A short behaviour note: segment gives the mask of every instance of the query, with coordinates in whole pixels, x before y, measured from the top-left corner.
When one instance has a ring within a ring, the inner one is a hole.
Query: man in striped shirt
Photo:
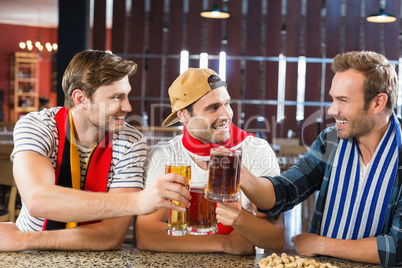
[[[16,223],[0,223],[0,251],[14,251],[35,249],[44,250],[111,250],[120,248],[133,215],[152,213],[160,208],[183,209],[168,200],[175,199],[187,205],[190,193],[176,181],[185,185],[188,181],[184,177],[172,174],[162,176],[149,188],[144,189],[143,167],[146,155],[146,142],[144,136],[126,122],[126,115],[132,110],[128,98],[131,88],[128,77],[136,71],[136,63],[106,52],[88,50],[77,54],[72,60],[64,73],[62,85],[65,95],[65,106],[52,108],[30,113],[19,120],[14,128],[14,149],[11,156],[14,175],[23,203],[21,211]]]
[[[245,193],[263,212],[278,217],[281,212],[291,209],[318,190],[319,194],[310,227],[309,233],[300,234],[292,238],[298,252],[305,256],[325,255],[355,261],[380,264],[384,266],[395,266],[402,265],[402,206],[401,195],[402,161],[400,157],[401,139],[401,120],[397,119],[393,109],[396,103],[397,89],[397,76],[394,65],[383,56],[374,52],[347,52],[336,56],[331,67],[335,73],[329,93],[333,100],[327,113],[336,120],[336,125],[323,131],[297,164],[279,176],[258,178],[249,173],[246,169],[242,169],[241,188]]]

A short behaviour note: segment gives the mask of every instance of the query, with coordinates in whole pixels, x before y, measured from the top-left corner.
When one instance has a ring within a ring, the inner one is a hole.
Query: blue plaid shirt
[[[309,231],[311,233],[321,234],[320,233],[327,190],[333,162],[339,141],[335,127],[331,127],[326,129],[319,135],[317,139],[308,149],[307,153],[301,158],[297,164],[277,177],[266,177],[272,181],[274,186],[276,197],[276,203],[274,207],[267,211],[263,210],[259,210],[277,218],[281,212],[292,209],[296,205],[304,201],[318,189],[319,193]],[[386,216],[382,232],[377,238],[377,246],[382,266],[402,266],[402,189],[401,185],[402,171],[402,163],[401,150],[398,162],[398,171],[394,183],[386,214]]]

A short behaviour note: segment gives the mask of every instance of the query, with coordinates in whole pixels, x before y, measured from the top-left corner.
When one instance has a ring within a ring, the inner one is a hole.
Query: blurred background
[[[333,57],[339,53],[355,50],[369,50],[382,53],[399,67],[399,58],[401,54],[400,30],[401,1],[395,0],[162,0],[0,0],[0,31],[2,38],[0,45],[0,83],[2,108],[0,121],[13,122],[27,111],[63,104],[63,96],[59,81],[65,68],[75,53],[85,49],[95,49],[108,50],[138,63],[138,72],[131,79],[132,91],[130,98],[133,110],[128,122],[134,125],[159,126],[171,110],[167,92],[170,85],[180,73],[181,68],[201,66],[211,68],[218,72],[227,82],[234,112],[233,123],[274,143],[281,138],[297,138],[300,144],[309,145],[322,129],[333,123],[325,114],[330,101],[328,93],[333,75],[330,66]],[[15,87],[15,76],[22,75],[13,71],[16,51],[38,55],[37,83],[22,90]],[[231,17],[220,19],[201,17],[200,12],[214,8],[228,12]],[[396,18],[392,23],[375,23],[367,21],[367,16],[381,12]],[[33,93],[25,96],[18,95],[18,91]],[[42,46],[41,52],[35,45],[38,40]],[[32,50],[28,50],[28,40],[32,41]],[[400,100],[396,111],[400,114]],[[25,48],[20,47],[21,42],[25,43]],[[23,104],[25,109],[17,110]]]

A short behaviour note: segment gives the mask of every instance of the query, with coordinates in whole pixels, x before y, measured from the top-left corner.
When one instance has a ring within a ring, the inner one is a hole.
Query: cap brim
[[[165,119],[161,125],[162,127],[166,127],[178,122],[180,120],[177,116],[177,112],[175,112],[177,111],[173,112]]]

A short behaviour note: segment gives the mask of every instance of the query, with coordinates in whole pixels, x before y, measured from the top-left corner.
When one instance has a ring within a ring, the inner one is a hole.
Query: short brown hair
[[[85,50],[75,55],[69,64],[64,73],[62,81],[62,86],[65,96],[65,100],[64,104],[66,108],[71,108],[75,106],[72,94],[75,89],[79,89],[83,91],[86,97],[90,98],[99,87],[109,85],[124,78],[125,76],[134,74],[137,69],[137,64],[132,61],[124,59],[118,56],[108,52],[96,50]]]
[[[380,93],[386,93],[388,97],[386,108],[392,112],[395,106],[397,97],[397,75],[395,65],[387,60],[384,56],[375,52],[367,51],[353,51],[341,54],[334,57],[331,69],[335,72],[342,72],[349,69],[353,69],[363,74],[365,78],[364,85],[364,98],[365,104],[364,109],[368,109],[369,102],[377,95]]]

